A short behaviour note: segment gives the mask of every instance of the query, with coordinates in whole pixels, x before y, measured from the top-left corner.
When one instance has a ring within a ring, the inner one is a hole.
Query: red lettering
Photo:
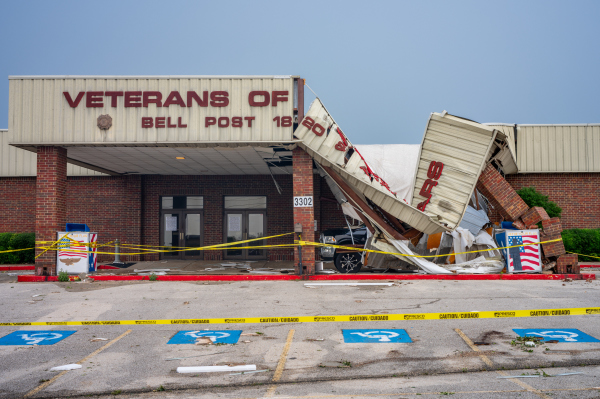
[[[232,117],[232,127],[242,127],[243,124],[242,119],[241,117]]]
[[[432,161],[430,164],[427,174],[428,177],[432,179],[438,180],[441,175],[443,170],[444,164],[441,162]]]
[[[216,118],[214,117],[206,117],[205,120],[205,127],[208,127],[212,125],[216,125]]]
[[[430,198],[427,198],[426,200],[418,204],[417,209],[423,211],[425,211],[425,209],[427,205],[430,201]]]
[[[313,126],[315,122],[312,118],[308,117],[305,117],[302,122],[302,125],[306,127],[310,130]]]
[[[272,106],[277,106],[278,101],[279,102],[286,102],[288,101],[288,97],[289,91],[273,91],[272,94]]]
[[[71,108],[76,108],[82,99],[85,93],[86,92],[79,92],[74,102],[68,92],[63,92],[63,94],[65,97]]]
[[[256,120],[255,119],[255,117],[243,117],[245,118],[243,119],[248,121],[248,127],[252,127],[252,121]]]
[[[324,127],[321,125],[317,123],[313,126],[312,131],[318,136],[322,136],[325,132],[326,131]]]
[[[86,93],[86,107],[90,108],[103,107],[103,99],[102,97],[104,93],[100,91],[90,91]]]
[[[210,105],[214,107],[226,107],[229,103],[228,92],[224,91],[214,91],[216,92],[211,92],[210,97],[211,100]]]
[[[152,128],[153,126],[153,118],[149,117],[142,117],[142,128]]]
[[[141,102],[141,98],[142,92],[140,91],[126,91],[125,94],[125,107],[140,107],[142,106]]]
[[[175,104],[180,106],[181,107],[186,107],[186,106],[181,96],[178,91],[172,91],[164,102],[163,107],[168,107],[172,104]]]
[[[178,126],[174,124],[171,124],[171,117],[168,117],[167,120],[167,127],[170,128],[174,128]]]
[[[191,107],[193,103],[193,100],[195,100],[197,104],[201,107],[208,107],[208,91],[204,91],[203,93],[203,97],[201,99],[195,91],[188,91],[187,94],[187,107]]]
[[[229,125],[229,117],[221,117],[219,118],[218,119],[218,127],[223,128],[228,127]]]
[[[265,91],[251,91],[248,97],[250,107],[251,106],[261,107],[268,106],[270,102],[270,97],[269,92]],[[255,97],[257,96],[263,96],[265,100],[261,101],[256,101]]]
[[[156,117],[155,120],[155,127],[158,128],[165,128],[165,121],[166,117]]]
[[[162,94],[160,92],[152,91],[147,91],[143,92],[143,107],[148,107],[149,104],[156,104],[157,107],[162,107],[162,103],[161,102],[162,98]],[[153,97],[155,98],[150,98]]]
[[[186,128],[187,126],[187,124],[182,124],[182,117],[178,117],[178,123],[177,127],[180,128]]]
[[[431,197],[430,193],[431,193],[432,188],[438,185],[438,182],[431,179],[427,179],[424,183],[419,193],[421,196],[430,198]]]
[[[106,96],[111,97],[111,107],[116,108],[117,106],[117,98],[124,95],[122,91],[108,91],[104,93],[105,95]]]

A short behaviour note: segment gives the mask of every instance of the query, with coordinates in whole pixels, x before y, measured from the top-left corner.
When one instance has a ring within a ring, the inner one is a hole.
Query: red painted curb
[[[161,276],[157,276],[157,281],[267,281],[298,280],[302,277],[294,275],[163,275]],[[103,276],[98,275],[89,277],[98,281],[113,281],[144,280],[149,280],[149,276]]]
[[[589,264],[583,263],[579,263],[580,268],[585,268],[600,267],[600,265],[596,264]]]
[[[308,280],[312,281],[335,280],[563,280],[567,278],[578,280],[596,279],[596,275],[584,273],[582,274],[504,274],[500,275],[496,274],[474,275],[366,275],[362,274],[352,275],[317,275],[305,277],[294,275],[178,275],[173,275],[157,276],[157,281],[287,281]],[[115,276],[94,275],[89,277],[97,281],[134,281],[149,280],[149,276],[129,276],[131,275]],[[46,281],[53,282],[59,281],[57,276],[40,276],[24,275],[18,277],[18,282],[42,282]]]
[[[25,270],[35,270],[35,266],[31,265],[21,265],[17,266],[0,266],[0,271],[6,271]]]
[[[396,275],[389,275],[342,274],[338,275],[318,275],[310,276],[308,280],[562,280],[566,278],[570,278],[576,280],[595,279],[596,274],[505,274],[455,275],[412,275],[408,274]]]

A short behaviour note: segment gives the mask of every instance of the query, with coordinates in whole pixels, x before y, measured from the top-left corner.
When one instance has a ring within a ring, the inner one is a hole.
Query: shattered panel
[[[412,205],[427,214],[438,219],[452,229],[458,226],[466,210],[475,185],[492,149],[497,130],[478,123],[446,114],[433,113],[430,117],[423,140],[414,186]]]

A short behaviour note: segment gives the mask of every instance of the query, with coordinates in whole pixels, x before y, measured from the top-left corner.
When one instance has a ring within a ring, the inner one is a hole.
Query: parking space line
[[[287,356],[292,342],[295,331],[294,329],[291,329],[288,334],[287,338],[286,343],[282,352],[272,380],[272,382],[278,382],[281,377],[287,360]],[[275,392],[277,385],[272,385],[267,391],[264,397],[272,397]]]
[[[472,350],[479,353],[479,357],[489,366],[494,368],[493,362],[484,354],[481,351],[473,342],[469,337],[464,334],[461,330],[457,328],[455,330],[459,335]],[[524,388],[528,391],[534,393],[538,396],[544,399],[551,399],[550,396],[546,395],[542,392],[529,385],[524,382],[514,378],[508,379],[508,380]],[[504,371],[496,370],[497,373],[505,377],[510,375]]]
[[[81,364],[109,347],[133,331],[128,329],[127,331],[98,349],[93,352],[75,364]],[[23,396],[25,397],[29,397],[44,389],[53,383],[59,378],[70,371],[62,371],[54,377],[35,388]]]

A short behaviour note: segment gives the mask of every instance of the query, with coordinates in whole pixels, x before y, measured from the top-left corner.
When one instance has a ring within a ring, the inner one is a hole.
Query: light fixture
[[[177,160],[183,160],[186,158],[184,157],[176,157]]]

